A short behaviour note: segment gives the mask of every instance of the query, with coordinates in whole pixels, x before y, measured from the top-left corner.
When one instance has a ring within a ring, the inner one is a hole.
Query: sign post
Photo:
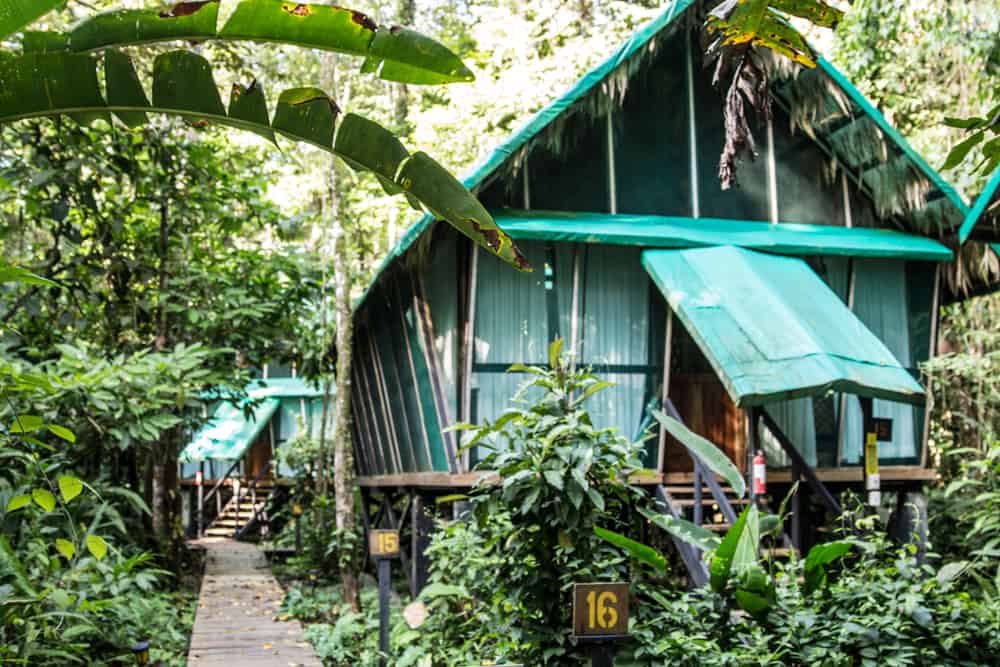
[[[380,530],[370,530],[368,538],[369,553],[377,564],[379,599],[379,639],[380,661],[381,667],[386,667],[389,653],[389,623],[391,576],[391,560],[399,556],[400,542],[398,530]]]
[[[573,585],[573,635],[578,641],[592,644],[591,651],[592,667],[612,667],[614,663],[614,642],[628,637],[629,605],[629,585],[625,583],[578,583]]]

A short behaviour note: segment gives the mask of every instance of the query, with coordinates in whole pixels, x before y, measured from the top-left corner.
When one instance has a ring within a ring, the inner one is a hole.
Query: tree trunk
[[[356,524],[354,493],[354,474],[350,422],[352,319],[351,289],[352,259],[340,208],[340,195],[336,164],[334,161],[329,172],[327,217],[334,246],[333,261],[335,276],[336,349],[337,354],[333,444],[333,479],[336,528],[342,538],[339,545],[339,558],[344,600],[355,610],[360,611],[359,586],[356,559],[350,557],[354,547],[353,540]],[[330,93],[334,96],[336,89],[336,55],[330,54],[326,60],[330,84]]]
[[[162,543],[166,535],[167,529],[167,518],[165,514],[166,501],[165,474],[165,464],[159,456],[154,455],[152,464],[151,487],[151,506],[153,535],[157,541]]]

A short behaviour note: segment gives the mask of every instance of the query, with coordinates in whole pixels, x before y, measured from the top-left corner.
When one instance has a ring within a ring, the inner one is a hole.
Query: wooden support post
[[[199,462],[199,469],[196,475],[197,491],[197,535],[199,538],[203,536],[204,528],[204,462]]]
[[[392,497],[388,494],[383,497],[383,504],[390,527],[396,530],[401,530],[403,521],[398,521],[392,507]],[[399,557],[401,561],[404,577],[407,581],[408,585],[411,585],[411,576],[408,559],[404,551],[400,550]],[[404,508],[404,521],[405,519],[406,511]]]
[[[701,465],[695,461],[694,470],[694,509],[693,516],[695,524],[700,526],[703,522],[703,481]]]
[[[386,667],[389,654],[389,622],[391,579],[391,560],[387,558],[377,558],[378,585],[379,613],[379,635],[380,667]]]
[[[426,585],[429,578],[429,560],[426,554],[426,550],[430,542],[430,535],[433,528],[433,522],[426,509],[427,505],[425,498],[419,495],[414,495],[411,505],[411,529],[412,541],[411,568],[412,572],[411,583],[411,592],[414,599]]]
[[[747,486],[750,499],[759,509],[762,499],[756,494],[753,482],[753,459],[760,446],[759,422],[760,418],[760,407],[751,407],[747,409],[747,419],[749,432],[747,442],[746,471]]]
[[[875,431],[873,409],[873,400],[868,397],[859,397],[862,414],[863,433],[862,443],[864,484],[867,496],[867,504],[872,507],[878,507],[881,503],[881,490],[878,460],[878,451],[877,436]]]
[[[613,667],[614,663],[614,652],[615,644],[610,640],[605,642],[596,642],[592,645],[591,652],[591,663],[592,667]]]

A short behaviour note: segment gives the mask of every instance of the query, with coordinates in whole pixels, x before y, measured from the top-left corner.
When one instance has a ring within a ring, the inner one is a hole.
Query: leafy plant
[[[562,339],[549,345],[549,368],[516,364],[509,370],[529,376],[514,398],[518,404],[482,426],[461,425],[457,428],[468,431],[463,447],[477,446],[488,452],[476,469],[494,471],[500,476],[498,482],[482,482],[473,490],[474,516],[489,545],[505,550],[492,582],[502,582],[490,596],[504,626],[517,627],[512,657],[530,664],[565,664],[575,653],[569,637],[568,587],[572,581],[621,579],[625,577],[624,560],[593,532],[598,522],[614,526],[639,492],[628,485],[627,475],[639,467],[638,448],[612,429],[595,429],[584,403],[608,385],[584,369],[573,369],[562,352]],[[493,630],[484,628],[469,641],[482,642]],[[438,582],[455,586],[468,581],[464,576],[456,582],[443,577]],[[494,531],[509,519],[510,531],[505,535]]]

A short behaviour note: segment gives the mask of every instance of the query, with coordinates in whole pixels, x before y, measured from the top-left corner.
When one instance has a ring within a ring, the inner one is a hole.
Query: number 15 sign
[[[629,585],[625,583],[579,583],[573,585],[573,634],[579,638],[592,637],[623,637],[627,635],[629,615]]]

